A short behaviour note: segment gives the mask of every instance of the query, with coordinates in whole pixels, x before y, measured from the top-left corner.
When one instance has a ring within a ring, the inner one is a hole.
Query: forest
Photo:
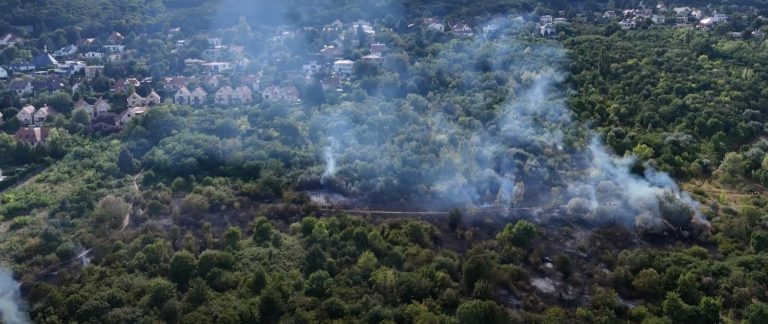
[[[35,97],[34,105],[49,104],[64,112],[48,122],[53,129],[45,144],[30,146],[9,135],[19,125],[11,121],[0,127],[0,166],[11,169],[9,182],[0,181],[0,305],[2,322],[17,323],[768,323],[768,138],[764,137],[768,97],[768,39],[730,36],[730,32],[763,28],[757,13],[768,10],[760,0],[737,3],[756,7],[755,12],[709,30],[663,26],[622,30],[617,23],[589,17],[605,3],[509,1],[287,1],[266,9],[262,1],[203,0],[59,1],[30,2],[9,0],[0,4],[0,33],[16,31],[40,47],[119,30],[141,51],[170,63],[171,43],[149,39],[175,25],[194,32],[232,25],[233,17],[247,15],[255,31],[240,40],[263,69],[262,83],[296,86],[302,100],[291,103],[258,99],[249,105],[192,107],[166,101],[123,127],[114,126],[118,111],[94,118],[70,107],[79,98],[95,99],[100,88]],[[335,20],[380,22],[374,41],[387,43],[388,52],[379,65],[361,60],[371,42],[357,32],[358,46],[344,54],[357,61],[348,80],[338,89],[323,89],[321,77],[293,78],[285,71],[300,65],[307,52],[324,44],[328,36],[318,30]],[[469,38],[407,24],[430,16],[474,22],[477,33]],[[569,20],[554,37],[539,37],[537,28],[509,17],[562,12]],[[296,26],[296,37],[284,42],[264,42],[271,24]],[[17,98],[2,101],[3,116],[16,116],[21,102]],[[136,63],[123,73],[153,76],[155,69]],[[617,10],[634,4],[610,1]],[[490,23],[499,29],[483,32]]]

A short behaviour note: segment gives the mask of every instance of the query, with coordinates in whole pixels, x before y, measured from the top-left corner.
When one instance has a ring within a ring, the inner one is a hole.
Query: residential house
[[[94,78],[98,75],[103,75],[104,71],[104,66],[100,65],[98,66],[85,66],[84,69],[84,73],[86,78]]]
[[[112,53],[123,53],[125,49],[125,46],[123,45],[104,45],[102,46],[107,52]]]
[[[132,94],[128,96],[127,101],[127,103],[128,107],[132,107],[143,106],[145,102],[143,97],[142,97],[135,92],[132,93]]]
[[[715,23],[727,22],[728,18],[729,17],[725,14],[719,13],[715,13],[713,17]]]
[[[87,59],[100,59],[104,58],[105,54],[101,52],[89,51],[90,52],[86,52],[83,56]]]
[[[190,102],[190,98],[191,94],[189,90],[185,87],[182,87],[182,88],[178,90],[174,96],[174,102],[177,104],[189,104]]]
[[[50,78],[32,81],[32,87],[35,93],[47,92],[52,93],[58,91],[65,90],[66,86],[66,81],[60,78],[56,77],[52,77]]]
[[[161,104],[161,98],[153,89],[147,96],[145,99],[145,104],[149,106],[152,106]]]
[[[664,15],[654,14],[651,17],[651,21],[655,24],[663,24],[666,22],[666,18]]]
[[[499,26],[495,23],[489,23],[489,24],[483,27],[482,30],[483,30],[483,34],[487,35],[492,34],[498,30],[499,28]]]
[[[175,92],[186,86],[188,82],[187,78],[183,76],[176,76],[178,77],[173,77],[165,78],[164,83],[164,89],[166,94],[168,93]]]
[[[566,18],[558,17],[553,19],[553,24],[557,25],[560,24],[565,24],[567,23],[567,19]]]
[[[99,99],[93,104],[95,117],[96,116],[101,115],[108,112],[111,108],[111,105],[105,100],[101,97],[99,97]]]
[[[383,56],[383,53],[386,49],[386,45],[382,43],[377,42],[370,45],[370,50],[372,55]]]
[[[229,86],[225,86],[223,87],[222,87],[216,92],[215,97],[215,103],[221,105],[230,105],[232,102],[233,93],[233,89]]]
[[[458,23],[460,24],[453,25],[451,28],[453,33],[459,36],[464,37],[471,37],[474,35],[473,31],[471,27],[465,23]]]
[[[337,75],[330,75],[325,77],[320,81],[324,90],[336,89],[340,89],[342,84],[341,85],[341,80],[339,76]]]
[[[46,52],[45,52],[32,59],[32,64],[34,65],[36,70],[45,70],[58,67],[59,64],[58,61]]]
[[[339,31],[344,28],[342,27],[344,26],[342,22],[341,21],[337,19],[332,23],[324,26],[323,29],[324,32],[334,32]]]
[[[603,12],[603,18],[610,19],[615,18],[617,16],[615,12],[616,11],[610,10]]]
[[[14,135],[15,141],[26,143],[33,146],[45,142],[49,134],[50,130],[44,127],[23,127],[18,130]]]
[[[248,104],[252,102],[252,92],[248,87],[244,86],[239,86],[241,87],[238,87],[234,90],[232,98],[233,104]]]
[[[322,68],[322,65],[318,63],[319,62],[313,60],[308,63],[309,64],[304,64],[302,67],[303,72],[308,75],[312,75],[316,74],[320,72]]]
[[[35,65],[30,62],[22,62],[20,63],[12,64],[8,66],[9,70],[14,71],[21,72],[34,71],[35,69]]]
[[[352,31],[356,32],[361,29],[364,33],[370,37],[375,36],[375,32],[371,24],[368,22],[364,20],[360,20],[352,23],[351,28]]]
[[[267,101],[281,101],[294,102],[299,100],[299,92],[295,87],[291,86],[286,87],[270,86],[265,89],[262,93],[262,97]]]
[[[120,34],[122,33],[116,32],[112,32],[108,37],[108,41],[112,44],[120,44],[124,40],[124,36]]]
[[[211,88],[216,88],[220,85],[221,77],[217,75],[210,75],[212,76],[207,76],[203,78],[203,82]]]
[[[128,78],[126,79],[121,79],[117,80],[113,87],[112,91],[120,94],[132,92],[142,84],[138,79],[134,78]]]
[[[383,58],[379,55],[369,54],[371,55],[366,55],[361,57],[362,60],[366,62],[376,63],[380,63],[381,62]]]
[[[36,110],[34,106],[30,105],[28,105],[24,107],[17,113],[16,117],[22,125],[29,125],[33,123],[33,117]]]
[[[444,32],[445,30],[445,26],[442,24],[437,22],[433,22],[429,24],[428,23],[427,28],[430,30],[438,31],[440,32]]]
[[[2,67],[0,67],[0,78],[8,78],[9,76],[8,71],[6,70]]]
[[[254,91],[259,91],[260,89],[260,76],[256,75],[247,75],[249,76],[242,77],[241,80],[241,84],[244,85],[248,86],[250,88]]]
[[[181,29],[180,27],[176,27],[168,30],[167,34],[167,38],[173,38],[179,36],[181,33]]]
[[[189,102],[191,105],[198,106],[207,103],[207,93],[202,87],[198,87],[192,91],[190,96],[189,98]]]
[[[86,63],[83,61],[66,61],[58,65],[58,69],[56,69],[56,73],[73,75],[78,73],[86,67]]]
[[[142,115],[147,111],[148,107],[131,107],[124,112],[119,115],[116,121],[118,126],[122,126],[126,125],[136,118]]]
[[[220,37],[208,37],[207,40],[209,44],[209,47],[212,48],[223,45],[223,39]]]
[[[52,108],[46,105],[46,106],[40,108],[34,113],[33,117],[33,121],[35,125],[43,125],[49,117],[54,117],[52,116],[56,115],[56,111]]]
[[[78,49],[77,45],[71,44],[73,45],[68,45],[54,52],[54,57],[64,58],[69,57],[77,53]]]
[[[232,69],[230,62],[212,62],[208,63],[205,63],[201,64],[205,70],[206,70],[211,73],[219,73],[228,70]]]
[[[28,95],[32,94],[34,89],[31,82],[26,80],[15,80],[8,85],[7,90],[15,92],[17,96],[21,96]]]
[[[14,46],[18,43],[24,42],[23,41],[23,39],[17,35],[13,33],[7,33],[0,38],[0,47],[10,46]]]
[[[333,67],[333,72],[338,74],[345,75],[351,75],[353,71],[354,62],[350,60],[338,60],[334,62]]]
[[[76,111],[81,109],[85,111],[92,118],[96,117],[96,112],[94,108],[94,105],[88,104],[85,100],[81,98],[81,99],[77,101],[74,105],[73,111]]]
[[[343,55],[343,51],[340,49],[336,47],[331,45],[332,46],[326,46],[319,52],[327,59],[331,59],[339,57]]]
[[[634,18],[629,18],[627,19],[623,19],[623,20],[619,22],[619,24],[621,27],[621,29],[633,29],[637,27],[636,19]]]
[[[544,15],[540,17],[539,22],[540,24],[545,25],[543,24],[553,23],[553,16],[549,15]]]
[[[540,35],[546,37],[555,36],[556,34],[556,29],[553,23],[547,23],[545,24],[540,26],[539,29]]]

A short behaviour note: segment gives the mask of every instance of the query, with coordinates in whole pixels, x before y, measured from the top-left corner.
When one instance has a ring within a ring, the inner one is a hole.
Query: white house
[[[554,18],[553,20],[553,24],[557,25],[558,24],[566,24],[568,19],[560,17],[558,18]]]
[[[33,120],[35,125],[43,125],[46,121],[48,117],[53,117],[56,113],[54,109],[52,108],[46,105],[46,106],[42,107],[35,112],[33,116]]]
[[[34,106],[30,105],[24,107],[17,113],[16,117],[20,122],[23,125],[28,125],[32,124],[33,120],[33,117],[36,110]]]
[[[94,108],[94,112],[96,116],[106,113],[111,109],[111,105],[105,100],[101,97],[99,97],[99,99],[95,102],[93,106]]]
[[[7,70],[3,69],[5,68],[0,67],[0,78],[8,78],[9,75],[8,74]]]
[[[90,51],[84,54],[84,56],[85,58],[90,59],[102,59],[105,55],[105,54],[101,52]]]
[[[227,62],[211,62],[209,63],[205,63],[201,64],[203,68],[209,70],[207,71],[212,72],[216,73],[221,72],[232,69],[231,63]]]
[[[556,29],[553,23],[547,23],[539,27],[539,31],[541,36],[549,37],[550,36],[554,36],[556,33]]]
[[[427,27],[428,29],[438,31],[443,32],[445,31],[445,27],[443,24],[436,22],[431,22]]]
[[[207,92],[201,87],[197,87],[196,89],[192,91],[189,99],[189,103],[192,105],[201,105],[206,103],[207,101]]]
[[[128,96],[127,101],[127,103],[128,107],[132,107],[143,106],[145,102],[143,97],[142,97],[135,92],[132,93],[132,94]]]
[[[252,92],[248,87],[244,86],[241,86],[236,88],[233,92],[232,100],[234,104],[248,104],[252,102]]]
[[[81,98],[79,101],[74,104],[74,108],[73,111],[82,110],[83,110],[93,119],[96,115],[95,111],[94,106],[88,103],[83,99]]]
[[[65,57],[70,56],[76,54],[78,50],[77,46],[73,44],[74,45],[69,45],[62,48],[54,52],[54,56],[59,57]]]
[[[322,68],[321,64],[317,63],[317,61],[311,61],[307,64],[304,64],[302,67],[303,72],[308,75],[313,75],[320,72]]]
[[[262,93],[262,97],[267,101],[281,101],[294,102],[299,100],[299,93],[297,89],[292,86],[286,87],[270,86],[265,89]]]
[[[351,75],[353,70],[354,62],[350,60],[338,60],[334,62],[333,67],[333,72],[340,74],[347,75]]]
[[[123,45],[103,45],[102,47],[107,51],[113,53],[120,53],[124,52],[125,46]]]
[[[177,104],[189,104],[190,102],[190,98],[191,94],[189,90],[185,87],[182,87],[182,88],[178,90],[174,96],[174,102]]]
[[[666,22],[666,18],[664,15],[654,14],[651,17],[652,22],[655,24],[663,24]]]
[[[137,117],[142,115],[147,111],[147,107],[132,107],[127,110],[119,116],[118,120],[115,122],[119,125],[117,126],[124,125],[130,123],[130,121]]]
[[[726,22],[727,22],[728,16],[724,14],[720,13],[715,13],[713,18],[715,23]]]
[[[144,103],[149,106],[152,106],[161,104],[161,97],[153,90],[146,96],[148,97],[144,98]]]
[[[539,22],[540,24],[544,24],[553,23],[553,16],[549,15],[544,15],[540,17]]]
[[[229,86],[225,86],[223,87],[222,87],[216,92],[215,97],[215,103],[221,105],[227,105],[231,104],[234,90]]]

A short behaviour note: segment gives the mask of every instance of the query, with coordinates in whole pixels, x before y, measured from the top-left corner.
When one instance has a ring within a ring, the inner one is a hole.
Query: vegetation
[[[43,45],[54,49],[86,37],[119,31],[147,60],[112,63],[83,93],[36,96],[32,103],[55,105],[63,114],[47,123],[54,128],[45,144],[31,146],[0,132],[0,166],[12,166],[9,182],[0,182],[0,264],[9,266],[21,283],[31,320],[42,323],[192,323],[365,322],[430,323],[675,323],[768,322],[768,224],[768,201],[762,194],[768,184],[768,141],[764,136],[768,101],[768,41],[751,37],[733,38],[727,32],[763,26],[738,20],[707,30],[660,28],[620,29],[616,23],[583,14],[566,2],[484,1],[474,5],[463,2],[380,1],[368,8],[368,1],[286,2],[264,12],[232,6],[229,0],[104,1],[96,0],[29,2],[17,0],[0,3],[0,32],[16,31],[31,41],[19,48],[0,52],[0,64],[27,60]],[[164,34],[173,25],[196,32],[231,25],[237,8],[266,25],[278,22],[304,27],[286,42],[261,42],[272,29],[259,25],[238,40],[261,66],[263,84],[293,85],[300,89],[301,103],[263,101],[232,107],[161,104],[122,128],[114,126],[114,113],[91,120],[87,114],[67,111],[75,100],[110,90],[109,77],[195,74],[174,60],[201,56],[201,38],[176,53]],[[649,165],[682,181],[698,204],[680,204],[666,194],[657,205],[664,232],[642,233],[612,206],[595,206],[586,194],[564,201],[573,190],[606,197],[620,189],[608,181],[577,188],[570,182],[600,170],[582,164],[595,132],[617,154],[636,156],[628,167],[638,174]],[[359,46],[347,46],[344,56],[357,59],[367,54],[370,41],[386,42],[389,50],[380,65],[359,61],[339,90],[322,88],[321,78],[290,78],[306,56],[329,41],[321,26],[335,20],[380,19],[375,39],[357,32]],[[478,22],[495,13],[518,10],[542,14],[565,10],[571,23],[561,26],[554,40],[535,36],[530,25],[516,26],[514,38],[501,33],[470,38],[408,25],[411,20],[434,16]],[[369,209],[398,209],[402,215],[355,216],[330,210],[308,194],[316,191],[338,193]],[[531,119],[537,126],[527,128],[503,113],[520,108],[520,101],[557,115]],[[22,101],[6,91],[0,107],[7,118],[16,115]],[[559,81],[533,100],[529,97],[545,74]],[[407,212],[416,209],[447,211],[444,217]],[[484,203],[505,211],[490,215],[482,212]],[[1,129],[11,132],[20,126],[9,120]],[[329,156],[341,162],[331,173]],[[691,218],[696,206],[705,218]],[[33,25],[28,33],[18,25]]]

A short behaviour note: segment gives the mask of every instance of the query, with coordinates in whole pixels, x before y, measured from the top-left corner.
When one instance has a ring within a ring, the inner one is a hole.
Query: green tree
[[[171,259],[169,276],[172,282],[182,285],[186,284],[193,275],[196,269],[197,261],[194,255],[188,251],[182,250],[183,251],[176,252]]]
[[[537,235],[537,229],[535,225],[525,220],[520,220],[513,225],[508,223],[505,227],[497,236],[497,240],[502,244],[510,244],[522,247],[527,247],[530,243]]]
[[[510,323],[509,315],[493,301],[469,300],[459,306],[456,312],[456,316],[460,324],[485,324]]]
[[[652,298],[659,297],[664,292],[663,288],[661,275],[653,268],[649,268],[641,271],[636,275],[632,283],[635,290],[644,295]]]
[[[200,218],[208,212],[210,204],[206,197],[195,193],[190,193],[184,197],[181,201],[180,206],[182,213],[187,214],[195,218]]]

